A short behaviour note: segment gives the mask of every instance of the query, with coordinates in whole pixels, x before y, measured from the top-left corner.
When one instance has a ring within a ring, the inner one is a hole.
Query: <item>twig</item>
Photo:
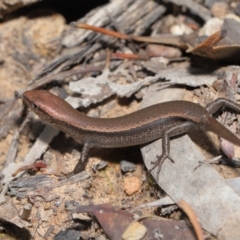
[[[178,203],[179,207],[185,212],[193,226],[194,229],[198,240],[204,240],[204,236],[202,230],[202,229],[196,215],[194,211],[191,207],[186,201],[182,200],[179,202]]]

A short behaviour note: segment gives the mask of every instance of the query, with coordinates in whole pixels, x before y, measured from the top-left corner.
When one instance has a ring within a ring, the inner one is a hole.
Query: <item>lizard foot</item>
[[[157,167],[158,167],[157,170],[157,178],[158,180],[159,176],[163,162],[168,158],[173,164],[174,162],[174,161],[170,156],[166,154],[161,154],[163,155],[157,156],[157,160],[156,161],[152,161],[151,164],[153,164],[152,168],[149,170],[147,171],[150,172],[156,168]]]

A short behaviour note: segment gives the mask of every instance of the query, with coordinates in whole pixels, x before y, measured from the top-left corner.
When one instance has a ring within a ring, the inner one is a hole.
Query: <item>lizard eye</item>
[[[32,108],[34,109],[38,109],[38,106],[36,104],[32,103],[31,104]]]

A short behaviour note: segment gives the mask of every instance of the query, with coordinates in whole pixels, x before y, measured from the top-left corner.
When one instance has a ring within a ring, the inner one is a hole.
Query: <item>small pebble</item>
[[[31,214],[32,209],[32,205],[28,203],[26,203],[23,208],[23,211],[20,217],[24,220],[28,221],[29,218]]]
[[[206,22],[204,26],[200,29],[198,35],[201,36],[210,36],[221,29],[223,22],[223,20],[221,20],[218,18],[212,18]]]
[[[64,206],[66,210],[70,211],[78,207],[79,205],[79,203],[78,202],[73,200],[70,200],[65,202],[65,206]]]
[[[141,181],[136,177],[127,177],[129,178],[125,178],[124,181],[124,189],[127,195],[131,195],[136,192],[138,191],[141,186]]]
[[[107,240],[107,239],[104,235],[100,235],[96,237],[96,240]]]
[[[184,24],[175,24],[177,25],[173,25],[170,29],[170,33],[174,35],[185,35],[185,34],[187,35],[193,33],[193,30],[189,27]]]
[[[217,2],[215,3],[214,3],[211,9],[211,14],[212,12],[213,16],[221,19],[225,19],[223,18],[228,14],[229,10],[228,4],[225,2]]]
[[[78,230],[68,229],[66,230],[62,231],[64,230],[62,230],[54,236],[54,240],[63,240],[67,239],[76,240],[80,240],[81,234],[82,233]]]
[[[121,170],[125,173],[126,172],[130,172],[135,171],[136,167],[132,162],[128,162],[128,161],[123,160],[120,162]]]
[[[86,215],[87,214],[79,213],[73,213],[72,216],[73,219],[76,219],[84,221],[88,221],[88,222],[92,221],[92,218]]]
[[[160,57],[160,56],[168,58],[176,58],[181,57],[181,51],[178,49],[173,47],[165,46],[154,44],[149,44],[146,49],[148,56],[153,57]]]

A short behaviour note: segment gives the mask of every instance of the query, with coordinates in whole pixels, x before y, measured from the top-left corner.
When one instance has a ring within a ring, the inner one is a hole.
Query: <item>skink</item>
[[[75,109],[65,101],[45,90],[32,90],[24,93],[23,98],[29,108],[37,114],[44,121],[66,133],[83,145],[83,148],[80,160],[74,169],[73,173],[78,173],[83,169],[88,157],[89,150],[94,147],[99,148],[116,148],[143,144],[162,138],[162,154],[153,164],[153,169],[158,166],[158,175],[163,161],[167,158],[174,162],[170,155],[170,145],[169,138],[175,136],[185,133],[194,128],[201,130],[206,130],[212,132],[236,145],[240,146],[240,139],[215,119],[212,115],[222,107],[226,107],[240,113],[240,105],[237,104],[227,99],[220,98],[207,105],[206,108],[192,102],[186,101],[173,101],[157,104],[121,117],[111,118],[97,118],[89,117]]]

